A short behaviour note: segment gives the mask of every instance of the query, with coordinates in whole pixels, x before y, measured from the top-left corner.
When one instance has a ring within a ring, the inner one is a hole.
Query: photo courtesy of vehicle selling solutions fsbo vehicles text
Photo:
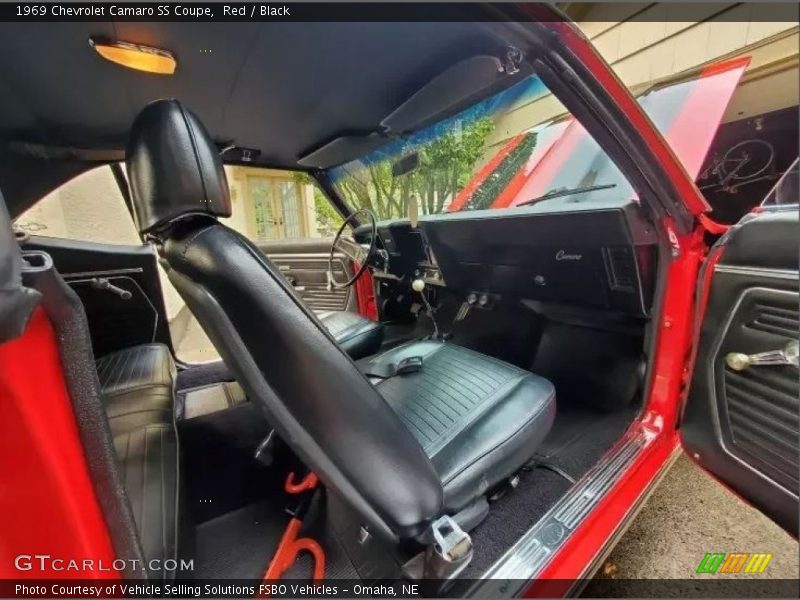
[[[800,487],[800,173],[800,9],[796,2],[517,3],[441,2],[29,2],[0,3],[0,598],[797,598],[800,593],[799,503]]]

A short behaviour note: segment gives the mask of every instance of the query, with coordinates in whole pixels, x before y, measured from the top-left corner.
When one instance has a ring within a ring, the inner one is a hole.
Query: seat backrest
[[[275,266],[245,237],[216,221],[216,216],[230,216],[230,203],[224,170],[213,142],[198,119],[175,100],[161,100],[146,106],[133,125],[126,156],[138,230],[154,239],[170,279],[252,401],[261,402],[277,432],[325,484],[340,494],[374,531],[392,540],[419,535],[441,513],[443,492],[440,479],[424,451],[397,416],[297,296]]]

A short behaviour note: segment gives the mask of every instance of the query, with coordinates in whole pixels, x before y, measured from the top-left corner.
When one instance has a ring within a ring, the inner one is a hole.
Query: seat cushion
[[[461,509],[522,467],[534,453],[551,427],[555,414],[555,389],[549,381],[510,364],[453,344],[434,341],[422,341],[404,345],[359,363],[365,373],[379,373],[408,356],[423,356],[423,368],[418,372],[384,379],[372,378],[381,394],[394,409],[428,454],[441,478],[445,496],[445,509],[452,514]]]
[[[178,530],[179,466],[178,443],[175,429],[172,424],[154,423],[113,436],[114,444],[120,465],[122,479],[133,513],[145,558],[149,561],[156,559],[162,564],[165,559],[174,559],[178,550]],[[149,570],[149,577],[156,579],[167,579],[172,577],[171,571],[161,570]]]
[[[178,548],[179,448],[174,416],[176,369],[169,349],[164,344],[146,344],[114,352],[99,359],[96,364],[106,411],[125,489],[130,502],[145,557],[149,561],[157,558],[161,565],[165,559],[175,559]],[[173,575],[168,570],[149,571],[149,576],[154,579],[163,579]]]
[[[146,344],[118,351],[103,357],[97,361],[97,369],[112,435],[123,433],[151,424],[164,423],[172,423],[174,407],[176,368],[169,349],[164,344]]]
[[[328,311],[317,315],[339,345],[355,360],[374,354],[379,350],[383,339],[384,331],[381,323],[364,317],[356,313],[347,311]]]

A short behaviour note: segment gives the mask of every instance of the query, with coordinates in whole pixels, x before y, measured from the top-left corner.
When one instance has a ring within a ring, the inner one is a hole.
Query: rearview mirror
[[[392,176],[395,178],[411,173],[418,168],[420,160],[418,152],[413,152],[404,156],[392,163]]]

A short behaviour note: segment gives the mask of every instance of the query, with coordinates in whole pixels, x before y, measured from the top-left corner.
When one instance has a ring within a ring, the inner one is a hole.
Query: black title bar
[[[539,10],[527,3],[517,4],[513,3],[427,2],[346,3],[324,2],[130,2],[125,0],[106,2],[75,2],[64,0],[60,2],[0,2],[0,22],[54,22],[129,21],[199,22],[203,21],[238,22],[446,22],[491,21],[560,20],[559,15],[549,10]],[[714,20],[735,22],[744,18],[750,21],[798,22],[798,5],[794,3],[758,3],[758,10],[748,11],[730,10],[721,4],[706,3],[709,8],[716,6]],[[658,12],[653,18],[684,22],[696,20],[701,3],[670,3],[669,13]],[[633,20],[647,21],[652,11],[646,11]]]

